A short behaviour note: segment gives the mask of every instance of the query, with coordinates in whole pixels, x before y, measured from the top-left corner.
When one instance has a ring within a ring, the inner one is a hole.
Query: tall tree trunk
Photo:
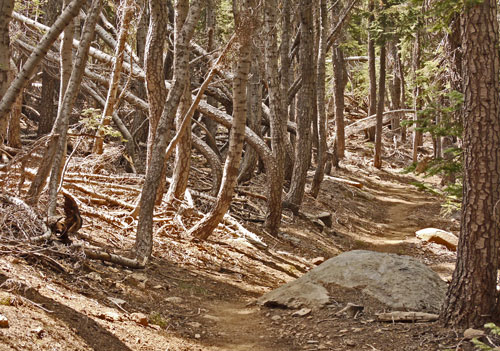
[[[413,91],[413,107],[415,111],[414,118],[413,141],[413,146],[412,159],[414,163],[418,161],[418,147],[422,145],[423,139],[423,135],[420,129],[420,112],[421,108],[420,93],[420,87],[418,82],[417,84],[417,72],[420,68],[421,54],[421,37],[420,28],[416,32],[415,42],[413,48],[412,58],[413,58],[412,66],[414,86]]]
[[[21,71],[3,95],[0,104],[0,124],[7,119],[8,113],[20,92],[28,81],[38,65],[48,51],[50,47],[68,24],[72,21],[74,17],[78,15],[80,9],[84,3],[83,1],[73,0],[64,10],[46,34],[42,38],[40,42],[25,63]],[[2,4],[9,2],[2,2]]]
[[[369,29],[368,36],[368,58],[369,80],[369,108],[368,115],[371,116],[376,114],[377,108],[377,94],[376,71],[375,41],[371,29]],[[371,26],[374,19],[374,13],[375,9],[374,0],[370,0],[369,5],[369,26]],[[367,130],[367,136],[370,141],[375,141],[375,127],[372,127]]]
[[[379,82],[378,101],[376,117],[377,122],[376,127],[375,154],[374,152],[374,167],[380,169],[382,166],[382,144],[383,134],[382,136],[383,128],[383,117],[385,98],[386,72],[386,48],[385,41],[381,44],[380,53],[380,61]]]
[[[56,105],[54,102],[56,95],[56,90],[58,86],[57,82],[47,71],[44,66],[42,77],[41,101],[38,108],[40,115],[37,132],[37,136],[41,136],[49,133],[53,125],[56,115]],[[43,7],[45,13],[43,24],[48,26],[52,26],[57,17],[57,15],[61,9],[60,0],[48,0]]]
[[[305,187],[307,171],[310,163],[311,137],[311,123],[313,110],[313,94],[315,81],[314,50],[314,36],[312,6],[312,2],[305,0],[300,0],[299,5],[300,9],[301,33],[301,40],[299,52],[300,60],[300,68],[302,79],[302,84],[301,91],[297,99],[298,110],[297,121],[297,137],[295,151],[295,162],[290,189],[286,197],[285,204],[296,213],[297,213],[303,199]]]
[[[93,152],[97,154],[102,154],[103,150],[103,142],[104,132],[103,128],[110,125],[113,113],[116,107],[119,84],[124,58],[126,41],[128,34],[130,22],[132,18],[133,9],[131,0],[122,0],[120,5],[121,17],[121,24],[118,38],[118,42],[115,49],[114,58],[109,88],[106,99],[106,104],[103,110],[101,121],[101,125],[98,130],[94,142]]]
[[[265,0],[264,9],[264,22],[265,48],[266,79],[268,88],[269,96],[271,140],[272,151],[275,161],[275,170],[276,178],[274,184],[270,184],[268,198],[274,204],[268,208],[272,210],[267,216],[265,226],[272,233],[277,233],[282,215],[282,191],[284,179],[284,163],[285,159],[284,150],[284,140],[286,131],[284,122],[285,116],[282,106],[282,97],[279,80],[278,59],[277,7],[279,3],[275,0]]]
[[[250,41],[252,37],[252,23],[247,22],[253,20],[249,14],[249,1],[243,0],[245,4],[241,9],[236,9],[237,5],[232,5],[235,10],[235,16],[236,32],[238,36],[239,43],[238,58],[235,75],[233,81],[233,124],[230,132],[229,149],[225,164],[222,183],[214,208],[200,221],[195,226],[189,230],[189,234],[201,239],[207,239],[223,218],[229,208],[237,179],[239,165],[241,158],[245,134],[246,114],[246,92],[248,76],[250,69],[250,58],[251,48]]]
[[[32,204],[36,203],[43,188],[51,168],[52,172],[49,188],[49,214],[54,212],[56,203],[55,203],[59,181],[61,174],[61,166],[64,154],[66,150],[66,137],[70,114],[78,93],[83,75],[83,72],[87,61],[89,48],[93,37],[96,21],[102,5],[102,0],[94,0],[92,4],[91,10],[85,22],[83,40],[80,42],[73,71],[64,97],[62,106],[59,110],[57,117],[51,132],[53,136],[46,149],[43,158],[44,162],[40,166],[27,194],[28,202]],[[64,10],[67,11],[71,4]]]
[[[146,41],[144,65],[145,67],[145,83],[149,107],[149,129],[147,145],[146,169],[149,169],[151,161],[151,155],[153,148],[157,127],[162,114],[167,95],[167,91],[164,80],[163,63],[164,42],[167,37],[167,31],[168,9],[166,1],[158,0],[149,0],[149,10],[150,16],[149,27]]]
[[[344,99],[345,89],[347,81],[347,74],[346,70],[343,49],[338,46],[333,48],[332,58],[334,75],[333,79],[335,115],[336,128],[335,135],[336,158],[337,162],[345,157],[345,133],[344,110],[345,104]]]
[[[60,45],[60,73],[61,81],[60,79],[59,91],[58,116],[63,105],[63,101],[67,86],[71,76],[73,66],[73,53],[72,49],[74,36],[74,20],[63,30],[63,38]],[[68,6],[68,0],[63,0],[63,9]]]
[[[388,43],[389,47],[389,52],[392,63],[393,77],[392,81],[390,83],[389,89],[391,97],[391,104],[392,102],[391,110],[398,110],[402,108],[401,99],[401,61],[399,51],[397,45],[398,40],[395,38]],[[397,114],[391,121],[391,129],[396,132],[400,127],[401,115]]]
[[[499,229],[498,223],[500,195],[500,121],[499,57],[498,48],[499,43],[496,0],[485,0],[479,4],[466,6],[462,15],[462,44],[463,52],[464,104],[464,175],[461,229],[457,252],[457,263],[440,317],[445,324],[462,327],[482,327],[485,322],[498,321],[499,305],[497,286]]]
[[[311,187],[311,195],[315,198],[318,196],[322,180],[323,180],[326,161],[326,151],[327,146],[326,135],[326,120],[327,122],[325,101],[326,99],[325,83],[326,77],[326,47],[328,24],[328,18],[326,0],[320,0],[320,16],[319,37],[317,67],[316,89],[317,95],[317,107],[318,115],[317,119],[318,131],[318,142],[317,165],[313,180]]]
[[[135,247],[135,251],[138,261],[141,265],[145,265],[149,259],[152,251],[152,222],[154,206],[154,200],[158,193],[163,191],[160,187],[161,179],[164,173],[165,161],[165,156],[169,132],[172,128],[175,115],[181,97],[188,82],[185,81],[186,76],[184,73],[188,68],[189,61],[188,48],[189,43],[193,35],[195,26],[198,21],[200,10],[200,1],[191,1],[191,6],[188,0],[177,0],[176,5],[177,11],[183,12],[183,8],[189,8],[188,15],[180,28],[181,21],[176,21],[175,35],[174,64],[174,81],[170,88],[158,125],[155,136],[155,141],[152,146],[151,157],[151,163],[146,172],[146,176],[139,203],[139,217],[136,236]]]
[[[14,5],[14,0],[5,0],[0,5],[0,98],[3,98],[10,84],[9,78],[11,73],[10,58],[10,49],[9,26]],[[8,117],[0,120],[0,143],[4,142],[7,136]]]

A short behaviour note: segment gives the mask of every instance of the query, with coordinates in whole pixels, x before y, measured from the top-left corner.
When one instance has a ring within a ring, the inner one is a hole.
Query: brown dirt
[[[335,300],[328,307],[304,317],[293,317],[290,310],[260,308],[252,302],[261,294],[298,277],[313,267],[312,259],[319,257],[328,258],[348,250],[365,249],[416,256],[447,280],[451,275],[456,254],[439,245],[421,243],[414,235],[415,231],[427,227],[436,227],[457,233],[459,223],[441,213],[442,198],[416,189],[410,183],[423,178],[402,174],[394,160],[386,160],[383,171],[370,167],[370,152],[353,147],[348,152],[348,161],[334,176],[363,182],[365,188],[359,189],[326,179],[317,200],[306,195],[304,212],[327,211],[333,213],[333,227],[321,229],[305,216],[294,218],[286,211],[280,236],[273,237],[260,230],[258,225],[247,225],[269,245],[268,250],[260,250],[220,228],[208,242],[193,242],[178,229],[181,225],[168,223],[156,227],[154,254],[152,262],[146,269],[133,271],[107,263],[77,259],[69,255],[49,256],[46,250],[43,255],[13,253],[7,244],[0,244],[0,313],[8,318],[11,327],[0,330],[0,350],[137,350],[278,351],[311,350],[471,350],[471,344],[460,337],[460,332],[442,328],[437,323],[381,323],[375,321],[375,314],[385,307],[355,290],[331,287]],[[133,222],[129,229],[117,229],[96,219],[85,218],[86,224],[81,231],[86,239],[99,246],[122,251],[130,249],[133,242]],[[234,214],[242,217],[246,210],[248,218],[257,216],[256,207],[264,209],[263,202],[255,198],[247,198],[231,208]],[[355,318],[335,314],[349,302],[363,304],[365,311]],[[133,313],[142,313],[150,318],[147,327],[134,321]],[[52,253],[67,250],[59,244],[51,243]],[[256,194],[262,187],[256,183],[247,187]],[[197,218],[182,218],[182,225],[187,226]],[[129,194],[122,198],[129,202],[133,197]]]

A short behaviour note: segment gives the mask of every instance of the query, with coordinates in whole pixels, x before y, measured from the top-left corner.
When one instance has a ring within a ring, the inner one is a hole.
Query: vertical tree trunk
[[[371,116],[376,114],[377,108],[377,94],[376,71],[375,41],[373,38],[373,34],[370,29],[368,33],[368,58],[369,80],[369,108],[368,115]],[[374,0],[370,0],[369,5],[369,27],[374,20],[374,13],[375,9]],[[370,141],[375,141],[375,127],[372,127],[367,130],[367,136]]]
[[[333,80],[335,115],[336,129],[335,136],[336,156],[337,160],[343,159],[345,156],[345,133],[344,110],[345,105],[344,98],[345,89],[347,81],[346,77],[347,75],[345,64],[343,49],[337,46],[333,48],[332,58],[334,75]]]
[[[37,136],[41,136],[49,133],[50,132],[56,116],[56,105],[54,102],[57,93],[56,90],[58,87],[57,81],[49,74],[44,67],[42,75],[42,79],[41,100],[38,108],[40,115],[37,132]],[[52,26],[57,17],[57,14],[61,11],[60,1],[56,0],[48,0],[44,6],[44,19],[43,23],[48,26]]]
[[[265,0],[264,9],[264,24],[265,48],[266,79],[268,88],[269,96],[271,139],[272,150],[275,161],[274,165],[276,177],[274,184],[270,184],[268,198],[273,201],[273,206],[270,206],[271,212],[267,216],[265,225],[268,230],[273,233],[277,232],[281,221],[282,209],[282,201],[281,201],[284,178],[284,162],[285,158],[284,151],[285,125],[283,122],[285,113],[282,109],[282,96],[279,83],[278,56],[277,12],[278,4],[277,0]]]
[[[378,101],[376,117],[377,122],[376,127],[375,154],[374,152],[374,167],[380,169],[382,166],[382,144],[383,134],[382,136],[383,128],[383,117],[385,97],[386,69],[386,48],[385,41],[381,44],[380,53],[380,61],[379,84]]]
[[[401,99],[401,84],[400,67],[401,63],[400,56],[397,46],[398,39],[396,37],[388,43],[389,47],[389,52],[392,63],[393,78],[389,85],[389,89],[391,97],[391,104],[392,102],[391,110],[398,110],[402,108]],[[397,114],[391,121],[391,129],[396,132],[400,127],[401,115]]]
[[[14,0],[7,0],[0,3],[0,97],[2,100],[10,84],[9,79],[11,69],[10,62],[10,48],[9,25],[14,5]],[[6,135],[8,122],[8,118],[0,119],[0,143],[6,139]]]
[[[61,77],[59,89],[58,115],[63,105],[63,100],[72,71],[73,57],[73,53],[72,48],[74,36],[74,20],[63,30],[63,38],[60,45],[60,77]],[[68,0],[63,0],[63,9],[68,6]]]
[[[299,52],[300,62],[300,68],[302,79],[302,86],[297,101],[298,108],[297,123],[297,137],[295,151],[295,162],[290,189],[286,197],[285,204],[295,212],[297,213],[303,199],[305,188],[307,171],[310,163],[311,137],[311,123],[313,111],[313,94],[315,81],[314,50],[314,27],[312,9],[312,2],[305,0],[299,1],[301,28],[301,40]]]
[[[320,14],[319,39],[318,50],[316,88],[317,96],[317,109],[318,115],[317,119],[318,131],[318,141],[317,164],[311,187],[311,195],[315,198],[318,196],[321,183],[324,177],[324,170],[326,162],[326,151],[327,146],[326,135],[326,120],[327,122],[325,101],[326,99],[325,83],[326,77],[326,47],[328,24],[328,18],[326,0],[320,0]]]
[[[413,93],[413,105],[415,112],[414,117],[413,142],[413,146],[412,159],[414,163],[418,161],[418,147],[422,145],[423,139],[423,135],[420,129],[420,116],[419,114],[421,109],[420,94],[420,88],[417,82],[417,71],[420,69],[421,53],[420,43],[421,39],[420,29],[418,29],[416,33],[415,42],[413,49],[413,58],[412,67],[414,84]]]
[[[200,221],[195,226],[189,230],[189,234],[201,239],[207,239],[220,222],[229,208],[237,179],[239,163],[240,163],[245,135],[246,111],[246,93],[248,74],[251,66],[250,61],[252,29],[253,26],[250,21],[254,20],[249,15],[249,8],[248,1],[244,0],[245,5],[243,8],[235,11],[235,17],[236,31],[239,41],[238,60],[236,66],[235,76],[233,80],[233,122],[230,134],[229,147],[228,153],[225,164],[222,183],[214,208]]]
[[[21,71],[3,95],[0,104],[0,124],[7,119],[8,113],[20,92],[27,82],[35,70],[37,66],[46,54],[53,43],[64,29],[73,19],[78,13],[84,2],[77,0],[73,0],[61,14],[50,29],[42,38],[40,42],[25,63]]]
[[[176,21],[175,35],[174,64],[175,69],[173,77],[174,81],[168,94],[156,131],[154,144],[148,147],[152,147],[150,165],[147,169],[146,176],[139,203],[139,217],[136,236],[135,247],[135,251],[138,261],[141,265],[145,265],[150,257],[152,250],[152,222],[154,206],[154,200],[158,193],[164,191],[160,188],[161,178],[164,173],[165,161],[165,156],[168,138],[168,134],[172,127],[176,111],[185,87],[188,82],[185,81],[186,76],[184,73],[188,68],[189,61],[188,48],[189,43],[193,35],[195,26],[198,21],[200,10],[200,1],[191,1],[191,6],[188,0],[177,0],[176,5],[177,11],[183,12],[183,8],[189,8],[188,15],[181,27],[177,26],[182,22]]]
[[[132,16],[133,9],[131,0],[122,0],[120,5],[121,17],[121,24],[117,44],[115,49],[114,58],[109,88],[106,99],[106,104],[103,110],[101,121],[101,125],[97,132],[94,142],[93,152],[97,154],[102,154],[103,150],[103,142],[104,132],[103,128],[110,125],[117,101],[118,90],[119,86],[120,77],[122,69],[124,57],[126,40],[128,35],[129,27]]]
[[[478,4],[466,7],[462,15],[462,44],[463,52],[464,104],[464,183],[461,228],[458,246],[456,267],[440,317],[445,324],[462,327],[482,327],[485,322],[498,321],[499,305],[497,288],[499,228],[498,224],[500,193],[500,129],[499,68],[497,6],[496,0],[486,0]]]

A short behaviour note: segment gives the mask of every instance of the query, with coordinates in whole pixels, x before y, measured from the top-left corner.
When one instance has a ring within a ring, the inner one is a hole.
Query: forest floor
[[[382,323],[375,320],[375,314],[385,307],[349,289],[337,291],[335,304],[304,317],[291,316],[294,311],[259,307],[253,301],[262,294],[300,276],[324,260],[349,250],[364,249],[413,256],[428,265],[447,281],[451,278],[456,254],[439,245],[423,243],[415,237],[415,231],[430,226],[459,234],[459,221],[443,211],[444,197],[417,188],[415,184],[425,182],[437,188],[437,180],[403,173],[402,165],[408,162],[408,155],[388,149],[382,170],[373,169],[370,144],[351,139],[346,161],[331,175],[363,183],[360,189],[327,177],[316,200],[307,194],[302,211],[309,214],[332,213],[333,223],[331,228],[319,226],[307,216],[296,216],[286,211],[280,235],[274,237],[262,231],[259,224],[243,223],[267,244],[267,249],[258,248],[220,227],[207,242],[194,242],[181,229],[190,225],[189,213],[164,221],[158,220],[155,229],[155,243],[152,262],[144,270],[133,270],[110,264],[83,258],[72,249],[55,242],[36,251],[32,248],[14,250],[7,240],[0,244],[0,313],[8,319],[9,327],[0,329],[0,350],[75,350],[124,351],[128,350],[279,351],[310,350],[472,350],[471,343],[463,338],[461,332],[440,327],[437,323]],[[82,210],[85,222],[80,240],[111,250],[124,252],[133,246],[133,222],[127,227],[125,217],[118,217],[119,209],[102,205],[99,211],[107,211],[123,222],[114,225],[99,218],[88,218]],[[236,218],[244,218],[245,207],[249,218],[264,211],[264,202],[256,196],[265,180],[245,185],[246,197],[239,193],[232,209]],[[350,302],[363,304],[365,308],[363,315],[353,318],[334,314]],[[124,184],[120,198],[131,202],[137,194],[135,184]],[[67,178],[77,179],[78,166],[74,166]],[[86,177],[88,186],[94,186],[90,179]],[[82,161],[75,158],[74,165]]]

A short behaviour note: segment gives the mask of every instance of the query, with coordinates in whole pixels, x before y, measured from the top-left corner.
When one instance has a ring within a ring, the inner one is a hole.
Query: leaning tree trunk
[[[464,95],[464,173],[461,229],[457,252],[457,263],[440,317],[444,324],[461,327],[481,327],[487,322],[498,322],[500,309],[497,286],[498,268],[498,247],[500,231],[498,223],[500,196],[500,120],[499,57],[498,48],[499,42],[496,0],[485,0],[479,4],[467,6],[464,10],[461,23],[463,59]]]
[[[244,1],[246,6],[241,10],[237,10],[235,14],[236,31],[238,36],[239,41],[238,60],[236,66],[235,76],[233,80],[233,124],[230,132],[229,145],[229,149],[225,164],[221,188],[218,194],[214,208],[200,221],[192,228],[188,232],[199,239],[207,239],[222,220],[229,208],[237,179],[239,165],[241,158],[245,135],[246,113],[246,90],[248,78],[248,74],[250,70],[250,59],[251,47],[250,42],[252,35],[252,23],[246,21],[253,21],[248,11],[248,1]],[[240,20],[245,20],[245,22],[240,22]]]
[[[21,71],[16,77],[3,96],[0,102],[0,125],[6,118],[7,120],[8,113],[20,92],[30,79],[36,68],[46,54],[53,43],[68,24],[72,21],[74,17],[78,15],[80,9],[84,3],[83,1],[73,0],[64,10],[46,34],[42,38],[40,42],[25,63]]]
[[[49,213],[54,213],[56,203],[55,203],[61,170],[61,164],[66,147],[66,137],[70,114],[79,90],[88,56],[89,49],[94,33],[95,24],[102,5],[102,0],[95,0],[92,4],[91,12],[85,22],[84,28],[85,32],[79,46],[73,72],[60,109],[51,133],[54,136],[47,147],[43,158],[44,162],[40,166],[36,176],[31,185],[27,195],[29,203],[33,204],[37,201],[46,181],[48,174],[52,168],[51,183],[49,187],[50,201],[49,206]],[[65,12],[71,4],[64,10]]]
[[[383,128],[383,117],[385,97],[386,73],[386,47],[385,42],[382,42],[380,50],[380,60],[379,83],[379,89],[377,109],[376,118],[377,122],[376,127],[375,154],[374,152],[374,167],[380,169],[382,166],[382,144],[383,134],[382,136]]]
[[[285,125],[283,122],[285,115],[281,105],[282,101],[279,79],[278,58],[278,51],[277,14],[278,2],[275,0],[265,0],[264,11],[265,58],[266,81],[268,86],[270,114],[271,144],[273,154],[275,161],[274,165],[276,177],[273,184],[269,184],[269,189],[268,200],[273,204],[267,207],[272,210],[267,215],[265,225],[268,230],[273,234],[277,232],[281,221],[282,211],[282,191],[284,179],[284,164],[285,158],[284,151]]]
[[[307,171],[310,163],[311,137],[311,124],[313,109],[313,94],[315,81],[314,50],[314,38],[312,6],[312,2],[305,0],[300,0],[301,39],[299,51],[300,61],[300,68],[302,79],[302,85],[300,93],[297,99],[298,110],[297,121],[297,137],[295,151],[295,161],[290,189],[285,200],[285,205],[297,213],[302,202],[305,189]]]
[[[176,25],[181,21],[176,21],[175,35],[174,72],[174,81],[170,88],[157,128],[155,136],[155,143],[148,147],[152,147],[151,156],[151,162],[148,168],[138,207],[139,215],[135,245],[135,252],[139,263],[145,265],[149,259],[152,251],[152,223],[154,206],[156,197],[160,186],[161,178],[164,173],[165,161],[165,156],[169,132],[172,128],[175,115],[182,94],[187,83],[185,80],[186,76],[183,72],[187,71],[189,62],[188,47],[190,41],[193,35],[195,26],[198,21],[200,10],[200,1],[191,1],[191,6],[188,0],[178,0],[177,7],[189,7],[188,15],[181,28]]]
[[[311,187],[311,195],[315,198],[318,196],[321,183],[324,177],[324,173],[326,161],[326,151],[327,146],[326,135],[326,122],[327,122],[325,101],[326,99],[325,85],[326,75],[326,47],[328,23],[328,18],[326,0],[320,0],[320,15],[319,38],[318,50],[316,88],[318,118],[317,116],[318,137],[317,165]]]
[[[122,0],[120,8],[121,7],[122,14],[120,31],[118,37],[118,42],[116,46],[110,82],[110,86],[107,94],[105,107],[104,107],[101,120],[101,125],[98,129],[94,143],[93,152],[97,154],[103,154],[103,142],[104,132],[103,128],[110,125],[113,113],[116,108],[119,83],[124,57],[126,40],[128,35],[129,27],[132,17],[133,5],[131,0]]]

